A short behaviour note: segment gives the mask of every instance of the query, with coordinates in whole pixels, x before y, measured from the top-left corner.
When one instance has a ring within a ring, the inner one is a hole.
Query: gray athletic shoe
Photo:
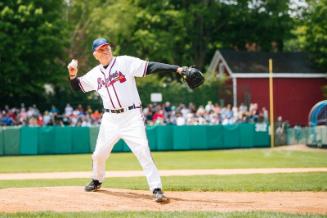
[[[100,189],[102,183],[101,183],[97,180],[92,179],[92,181],[86,186],[85,187],[85,191],[88,192],[95,191],[99,189]]]
[[[161,203],[159,202],[164,202],[168,200],[168,198],[164,195],[163,191],[159,188],[157,188],[153,190],[153,195],[154,201],[158,202]]]

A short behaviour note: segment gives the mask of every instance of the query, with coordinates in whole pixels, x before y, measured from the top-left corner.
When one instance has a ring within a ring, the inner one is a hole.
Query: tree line
[[[136,56],[144,59],[176,64],[195,65],[205,71],[216,49],[231,49],[239,51],[307,51],[311,53],[313,62],[320,68],[326,71],[327,67],[327,0],[300,0],[295,3],[291,0],[167,0],[158,1],[136,0],[17,0],[5,0],[0,2],[0,78],[1,82],[0,91],[0,100],[2,104],[17,105],[22,102],[29,104],[36,103],[47,105],[53,103],[64,105],[67,101],[72,102],[84,101],[85,97],[71,91],[67,79],[66,64],[73,58],[78,58],[80,65],[81,73],[86,72],[96,63],[92,56],[91,47],[92,40],[97,37],[107,37],[113,46],[115,55],[122,54]],[[158,82],[162,86],[178,79],[173,75],[159,75]],[[91,101],[97,96],[89,95]],[[143,84],[150,84],[146,80]]]

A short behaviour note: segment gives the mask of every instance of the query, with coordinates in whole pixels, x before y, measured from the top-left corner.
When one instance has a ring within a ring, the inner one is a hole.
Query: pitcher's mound
[[[153,201],[149,191],[130,190],[118,189],[103,189],[96,192],[84,192],[83,187],[44,187],[42,188],[16,188],[0,189],[0,212],[17,212],[40,211],[54,211],[58,212],[65,211],[165,211],[217,211],[221,212],[234,211],[252,211],[256,210],[267,211],[273,211],[297,213],[312,213],[327,214],[327,192],[262,192],[260,193],[246,192],[239,193],[235,192],[166,192],[167,196],[170,200],[162,205]]]

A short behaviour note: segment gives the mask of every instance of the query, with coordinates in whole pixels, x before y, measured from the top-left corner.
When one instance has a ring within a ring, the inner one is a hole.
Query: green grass
[[[250,192],[283,191],[327,191],[327,173],[287,173],[283,174],[262,174],[240,175],[208,176],[196,176],[174,177],[162,177],[164,188],[167,191],[225,191]],[[89,182],[89,179],[62,179],[60,180],[4,180],[0,181],[0,188],[19,187],[37,187],[60,186],[81,186],[81,190],[83,190],[83,186]],[[145,178],[146,177],[132,177],[128,178],[109,178],[104,182],[103,187],[112,188],[121,188],[143,190],[149,190]]]
[[[325,152],[280,151],[265,149],[245,149],[243,150],[224,150],[169,152],[153,152],[153,157],[159,169],[213,169],[246,168],[271,168],[275,167],[282,168],[295,167],[293,168],[308,167],[327,167],[327,160]],[[86,171],[91,170],[91,154],[85,154],[81,155],[55,155],[33,156],[12,156],[8,157],[4,156],[0,157],[0,173],[19,172],[43,172],[66,171]],[[107,170],[139,170],[141,169],[134,155],[130,153],[112,153],[107,162]]]
[[[22,217],[27,218],[63,218],[63,217],[67,218],[73,217],[86,218],[95,217],[104,218],[108,217],[113,218],[140,218],[138,217],[147,218],[170,218],[174,217],[179,218],[322,218],[327,216],[321,215],[314,215],[306,214],[302,215],[298,214],[293,214],[274,212],[230,212],[226,213],[214,212],[187,212],[182,211],[178,212],[75,212],[77,213],[69,212],[61,213],[49,212],[27,213],[22,213],[8,214],[0,213],[0,218],[18,218]]]

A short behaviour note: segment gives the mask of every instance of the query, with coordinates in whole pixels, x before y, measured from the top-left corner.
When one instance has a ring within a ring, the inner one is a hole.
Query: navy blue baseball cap
[[[109,45],[109,42],[104,38],[98,38],[94,40],[92,46],[92,50],[93,52],[102,46],[107,45]]]

